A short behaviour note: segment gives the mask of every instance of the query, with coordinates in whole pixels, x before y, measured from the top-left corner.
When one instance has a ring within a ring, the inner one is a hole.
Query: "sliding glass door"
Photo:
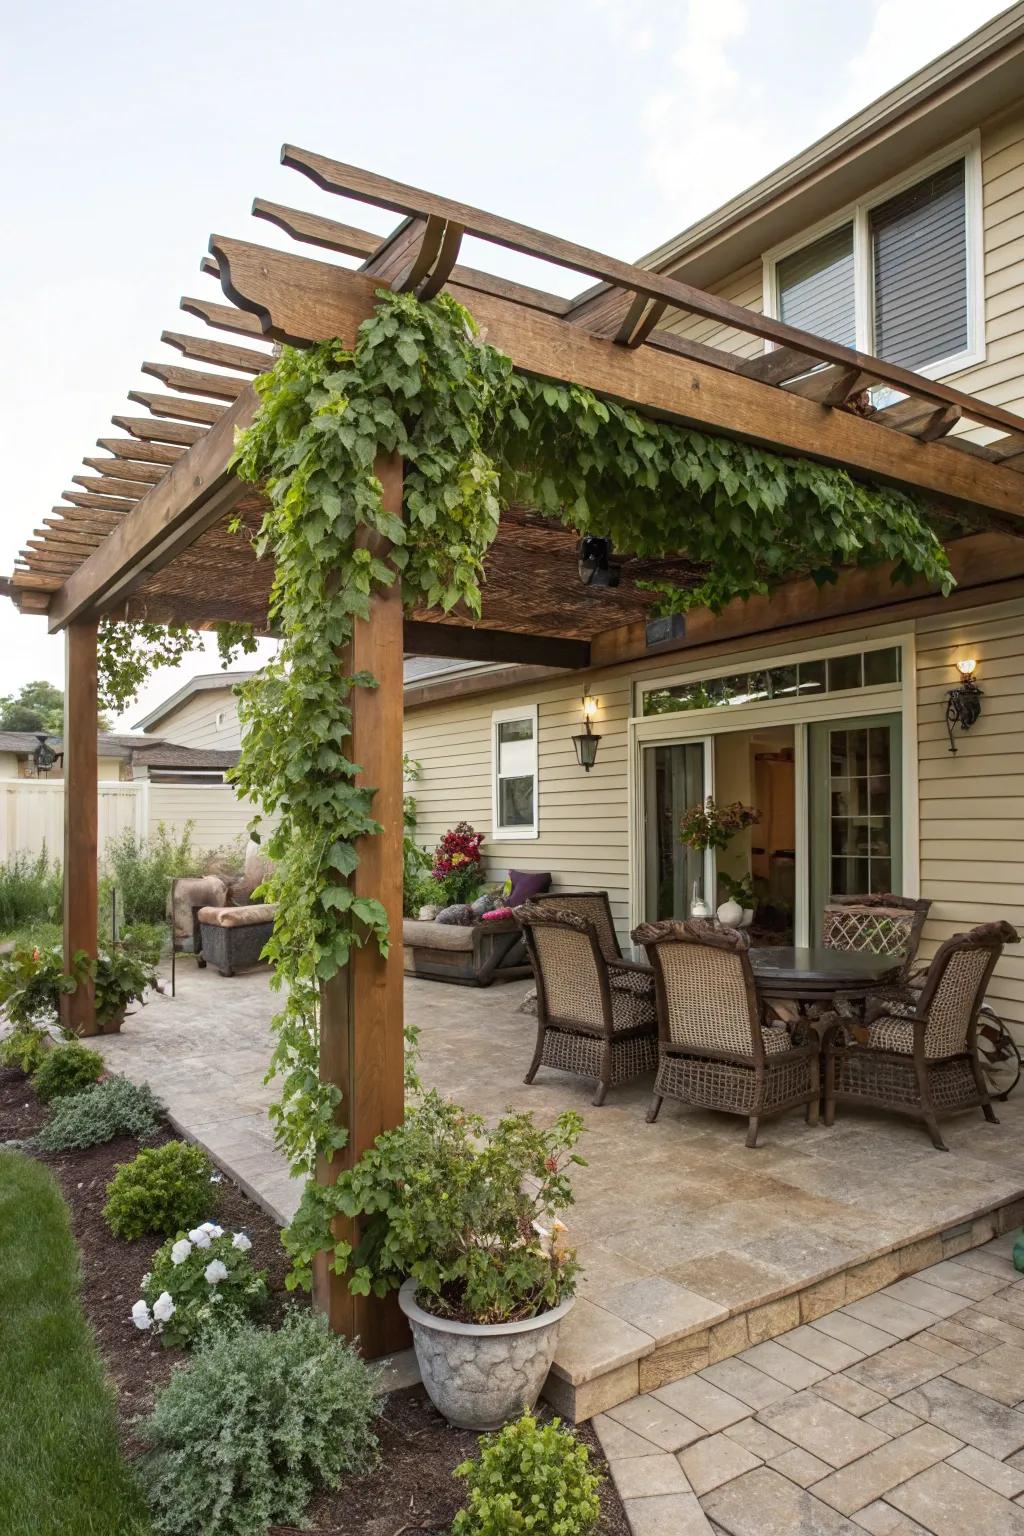
[[[809,727],[811,942],[820,940],[822,907],[830,897],[902,891],[902,814],[901,717],[895,713],[816,723]]]
[[[704,740],[643,747],[642,753],[645,871],[644,920],[651,921],[667,918],[686,918],[689,914],[695,882],[701,894],[705,894],[705,855],[683,845],[679,839],[681,819],[688,809],[703,802],[706,795],[705,761],[706,745]]]

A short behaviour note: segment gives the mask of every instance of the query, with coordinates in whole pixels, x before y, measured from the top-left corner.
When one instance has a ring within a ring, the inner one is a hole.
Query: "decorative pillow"
[[[495,905],[495,899],[490,895],[485,893],[477,897],[470,905],[470,910],[473,916],[474,920],[482,919]]]
[[[457,926],[468,926],[472,924],[473,918],[470,907],[465,904],[453,904],[438,912],[435,919],[438,923]]]
[[[244,875],[227,881],[227,904],[234,907],[240,907],[251,903],[253,893],[256,888],[256,883]]]
[[[418,920],[423,921],[433,921],[437,918],[440,908],[435,904],[426,904],[419,909],[418,916]]]
[[[507,897],[507,906],[513,908],[524,904],[535,896],[549,890],[551,883],[551,873],[533,872],[525,872],[510,870],[509,877],[511,888]]]
[[[506,906],[500,906],[487,912],[482,915],[482,921],[497,921],[510,918],[514,915],[512,909]]]

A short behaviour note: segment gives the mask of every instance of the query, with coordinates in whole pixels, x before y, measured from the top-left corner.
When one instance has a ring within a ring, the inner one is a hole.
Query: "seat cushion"
[[[238,928],[249,927],[273,922],[276,916],[277,907],[273,904],[253,904],[248,906],[236,907],[226,906],[201,908],[198,915],[200,923],[225,928]]]
[[[650,1026],[653,1032],[656,1022],[656,1014],[653,995],[645,996],[636,992],[613,989],[611,993],[613,1016],[613,1028],[615,1032],[639,1026]]]
[[[403,922],[403,942],[407,947],[456,951],[473,951],[473,928],[406,918]]]
[[[774,1027],[761,1025],[761,1034],[766,1054],[770,1055],[784,1052],[793,1048],[793,1042],[787,1029],[783,1027]]]
[[[913,1055],[914,1043],[914,1024],[908,1019],[886,1014],[874,1020],[868,1027],[867,1048],[909,1055]]]
[[[227,886],[224,880],[214,875],[194,877],[182,877],[175,880],[172,887],[173,892],[172,915],[174,934],[178,940],[192,939],[193,934],[193,909],[214,906],[219,907],[227,904]]]

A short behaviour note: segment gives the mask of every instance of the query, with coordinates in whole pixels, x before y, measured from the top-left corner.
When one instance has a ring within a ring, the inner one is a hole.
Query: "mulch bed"
[[[88,1150],[40,1157],[56,1176],[68,1205],[82,1263],[83,1304],[119,1399],[122,1446],[129,1459],[140,1451],[133,1423],[150,1411],[155,1393],[188,1355],[164,1348],[157,1339],[134,1328],[130,1315],[143,1276],[160,1241],[152,1236],[128,1243],[112,1236],[102,1219],[106,1187],[118,1164],[132,1160],[142,1145],[133,1138],[122,1138]],[[452,1469],[477,1451],[476,1435],[449,1427],[418,1387],[390,1394],[377,1427],[381,1448],[381,1469],[373,1475],[348,1480],[339,1493],[319,1495],[310,1507],[308,1526],[273,1528],[273,1536],[441,1536],[464,1500],[464,1486],[451,1478]],[[251,1238],[254,1266],[267,1269],[272,1298],[269,1322],[298,1299],[283,1288],[287,1265],[276,1222],[226,1178],[214,1188],[210,1217],[231,1230],[245,1230]],[[16,1069],[0,1068],[0,1141],[29,1139],[41,1126],[45,1117],[29,1081]],[[600,1536],[629,1536],[623,1507],[609,1482],[603,1486]],[[585,1425],[580,1431],[601,1467],[603,1463],[594,1434]],[[155,1146],[174,1137],[167,1127],[146,1143]]]

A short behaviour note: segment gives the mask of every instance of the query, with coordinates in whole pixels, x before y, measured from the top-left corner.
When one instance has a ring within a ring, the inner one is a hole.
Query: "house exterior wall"
[[[222,688],[201,690],[154,724],[145,734],[159,737],[173,744],[198,748],[213,748],[237,749],[241,747],[241,731],[238,713],[238,702],[230,685]],[[223,716],[222,724],[217,723],[219,714]]]
[[[554,889],[606,888],[621,937],[627,936],[631,918],[629,727],[635,684],[665,675],[700,674],[702,664],[677,653],[525,687],[410,708],[406,713],[405,750],[420,766],[420,778],[411,788],[417,804],[417,838],[428,850],[452,824],[464,818],[486,834],[485,853],[489,877],[502,879],[510,868],[551,871]],[[942,939],[977,923],[1003,917],[1024,930],[1024,780],[1019,769],[1024,732],[1024,599],[958,610],[953,599],[948,613],[899,623],[893,610],[858,619],[856,629],[785,645],[739,645],[706,661],[708,670],[753,665],[763,658],[826,650],[890,631],[912,637],[914,655],[913,709],[904,709],[905,750],[912,765],[916,741],[918,818],[912,803],[904,808],[915,834],[919,880],[908,870],[903,890],[933,900],[922,953],[928,956]],[[492,711],[538,705],[538,837],[492,842]],[[984,702],[982,717],[951,755],[944,721],[945,692],[956,682],[953,662],[968,653],[976,658]],[[1010,949],[1001,961],[988,996],[1024,1032],[1024,956]],[[578,766],[570,737],[581,728],[580,696],[585,689],[600,701],[594,729],[602,735],[596,763],[589,775]],[[692,717],[679,715],[681,735],[694,729]],[[849,714],[859,712],[852,695]]]
[[[16,753],[0,752],[0,781],[28,777],[35,778],[35,773],[26,776],[24,762]],[[100,780],[118,781],[126,767],[125,761],[121,758],[99,756],[98,761],[98,776]],[[51,781],[63,780],[63,767],[58,764],[46,777]]]

